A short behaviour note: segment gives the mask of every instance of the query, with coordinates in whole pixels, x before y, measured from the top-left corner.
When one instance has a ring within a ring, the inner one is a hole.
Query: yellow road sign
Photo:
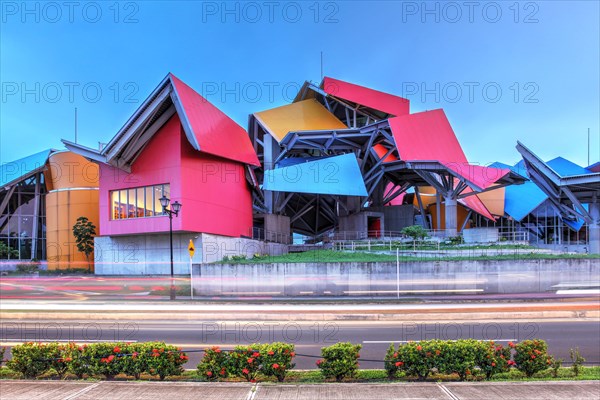
[[[191,258],[193,258],[195,251],[195,247],[193,242],[190,238],[189,246],[188,244],[188,249],[190,257]]]

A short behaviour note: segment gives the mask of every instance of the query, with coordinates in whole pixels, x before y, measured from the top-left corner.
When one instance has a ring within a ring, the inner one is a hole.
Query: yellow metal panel
[[[424,187],[419,187],[419,191],[422,202],[424,208],[426,208],[431,204],[436,203],[436,192],[434,188],[429,186],[422,186]],[[414,207],[419,207],[418,201],[416,193],[413,200]]]
[[[504,216],[505,194],[505,188],[500,188],[488,192],[484,192],[477,195],[484,204],[491,214],[495,216]]]
[[[308,99],[280,107],[256,113],[254,115],[267,131],[279,142],[291,131],[322,130],[347,128],[346,125],[331,113],[322,105],[314,99]]]

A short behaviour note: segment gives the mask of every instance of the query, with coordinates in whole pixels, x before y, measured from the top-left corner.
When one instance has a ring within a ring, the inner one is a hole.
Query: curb
[[[155,321],[195,321],[210,320],[251,321],[397,321],[412,322],[472,320],[476,321],[489,320],[510,320],[521,319],[525,320],[540,319],[561,319],[594,320],[600,319],[600,310],[545,310],[535,311],[505,310],[494,312],[487,310],[483,312],[432,312],[410,313],[388,312],[358,313],[354,314],[346,313],[323,312],[313,313],[270,313],[266,314],[254,313],[197,313],[157,312],[50,312],[46,311],[32,312],[0,312],[0,320],[68,320]]]

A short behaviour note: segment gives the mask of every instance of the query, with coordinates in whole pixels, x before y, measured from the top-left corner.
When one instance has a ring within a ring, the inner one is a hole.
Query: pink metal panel
[[[430,111],[421,112],[389,119],[390,126],[399,152],[400,158],[407,161],[437,161],[459,163],[467,163],[467,159],[443,110],[439,109]]]
[[[401,159],[407,161],[438,161],[450,169],[483,189],[490,187],[493,183],[510,172],[509,170],[478,166],[469,164],[457,138],[443,110],[439,109],[389,119],[391,128]],[[461,200],[462,203],[476,212],[488,218],[494,218],[477,196],[470,196]],[[467,189],[464,193],[468,193],[471,189]]]
[[[190,87],[170,73],[170,78],[174,86],[177,99],[185,114],[182,118],[185,128],[191,130],[201,151],[210,154],[236,161],[257,166],[260,164],[247,133],[244,129]]]
[[[111,219],[110,191],[115,190],[170,183],[170,196],[173,201],[181,199],[181,149],[180,144],[181,126],[178,116],[174,115],[159,130],[149,142],[133,164],[130,174],[106,164],[100,164],[100,192],[99,196],[100,220],[100,235],[115,235],[152,233],[169,231],[169,222],[167,217],[156,217],[115,220]],[[177,218],[173,219],[173,230],[181,230],[182,218]],[[186,214],[182,207],[182,217]]]
[[[409,111],[409,100],[398,96],[357,85],[332,78],[325,77],[322,84],[323,90],[330,95],[346,100],[396,116],[408,115]]]

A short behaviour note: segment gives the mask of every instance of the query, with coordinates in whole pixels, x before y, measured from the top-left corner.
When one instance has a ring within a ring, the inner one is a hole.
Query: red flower
[[[441,353],[441,351],[439,350],[437,350],[435,351],[436,355],[440,355]]]
[[[268,354],[269,356],[273,356],[275,353],[273,351],[269,351]]]
[[[514,346],[516,345],[512,342],[508,342],[508,346],[512,348],[516,347]]]
[[[273,369],[279,369],[280,365],[279,367],[279,364],[275,363],[272,365]]]
[[[207,371],[206,374],[208,377],[212,377],[213,373],[211,371]]]
[[[181,354],[180,357],[181,360],[188,360],[189,357],[183,354]]]
[[[399,361],[394,364],[396,365],[394,366],[399,367],[403,365],[403,362]]]
[[[153,353],[152,356],[154,357],[158,357],[161,355],[158,353]]]
[[[255,383],[256,381],[256,379],[251,379],[250,381],[251,383]]]
[[[155,348],[151,351],[154,353],[157,353],[158,351],[159,350]]]
[[[220,373],[223,377],[224,376],[226,371],[224,370],[226,369],[221,369]]]
[[[393,358],[397,358],[398,357],[398,353],[396,351],[393,355]]]
[[[431,356],[431,352],[427,352],[426,355],[426,357],[430,357]]]
[[[113,350],[114,353],[120,353],[121,351],[120,347],[116,346],[115,346]]]
[[[216,348],[214,351],[217,353],[221,353],[221,349],[220,348]]]
[[[316,365],[318,366],[322,364],[323,360],[317,360]]]
[[[466,375],[471,375],[471,371],[470,370],[466,370]]]
[[[423,350],[422,349],[422,346],[420,345],[419,345],[415,348],[419,351]]]
[[[249,374],[249,370],[245,368],[242,370],[242,372],[244,375],[248,375]]]
[[[101,358],[100,362],[105,363],[107,363],[108,362],[106,358]]]
[[[257,358],[260,356],[260,353],[256,352],[254,352],[252,356],[252,357]]]
[[[72,358],[70,357],[68,357],[64,359],[66,360],[64,361],[68,362],[72,361]]]
[[[108,359],[109,362],[113,360],[114,359],[114,355],[110,355],[109,354]]]
[[[296,353],[295,352],[291,352],[290,355],[291,357],[295,357]]]
[[[496,365],[495,361],[494,363],[493,361],[491,364],[492,367],[495,367]]]
[[[247,361],[249,364],[253,363],[254,362],[254,358],[248,358]]]
[[[537,357],[535,355],[531,355],[531,359],[535,359]]]

